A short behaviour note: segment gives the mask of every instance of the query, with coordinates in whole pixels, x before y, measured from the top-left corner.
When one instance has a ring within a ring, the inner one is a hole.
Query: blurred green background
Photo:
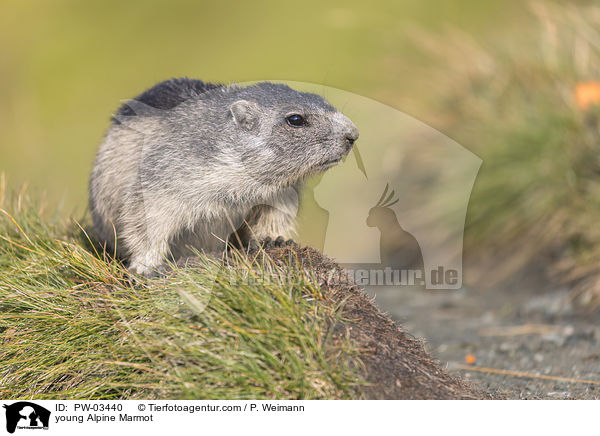
[[[410,33],[416,29],[437,32],[445,28],[457,28],[480,40],[499,38],[515,29],[528,30],[534,23],[527,4],[520,1],[494,0],[485,2],[464,0],[442,1],[369,1],[324,2],[309,0],[294,2],[105,1],[27,1],[3,0],[0,15],[0,167],[13,187],[28,181],[30,190],[37,195],[45,194],[49,203],[62,204],[62,215],[82,214],[87,206],[87,181],[94,154],[108,125],[109,117],[123,99],[130,98],[157,82],[170,77],[187,76],[211,81],[228,82],[274,79],[319,83],[373,98],[435,125],[435,113],[417,103],[433,91],[422,69],[443,69],[444,65],[430,61],[411,40]]]

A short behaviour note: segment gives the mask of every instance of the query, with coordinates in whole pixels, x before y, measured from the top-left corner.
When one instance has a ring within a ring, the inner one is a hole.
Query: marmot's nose
[[[353,125],[350,130],[346,133],[345,138],[347,142],[349,147],[353,147],[352,146],[359,136],[359,132],[357,128]]]

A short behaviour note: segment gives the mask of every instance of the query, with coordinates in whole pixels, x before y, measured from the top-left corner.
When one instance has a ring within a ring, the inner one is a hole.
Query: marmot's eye
[[[299,127],[305,124],[305,120],[303,116],[298,114],[291,114],[286,117],[286,120],[289,125],[295,127]]]

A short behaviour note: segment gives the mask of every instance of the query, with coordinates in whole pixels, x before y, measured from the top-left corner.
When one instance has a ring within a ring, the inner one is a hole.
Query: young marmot
[[[245,87],[217,85],[184,78],[161,82],[121,107],[115,116],[96,157],[90,181],[90,204],[96,235],[108,248],[129,261],[129,270],[149,277],[159,272],[167,260],[184,256],[190,247],[212,254],[222,250],[235,229],[247,228],[234,234],[245,244],[251,239],[293,237],[299,188],[305,179],[338,163],[351,150],[359,132],[352,122],[318,95],[296,91],[284,85],[264,82]]]

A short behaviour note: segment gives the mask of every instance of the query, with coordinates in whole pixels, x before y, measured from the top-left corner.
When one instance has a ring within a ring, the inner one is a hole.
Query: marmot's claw
[[[260,246],[259,242],[255,239],[250,239],[248,243],[248,251],[257,251],[260,247]]]

